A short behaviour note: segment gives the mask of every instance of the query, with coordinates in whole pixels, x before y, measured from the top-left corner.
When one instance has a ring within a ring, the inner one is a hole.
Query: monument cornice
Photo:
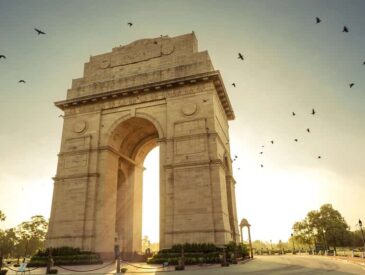
[[[55,102],[55,105],[62,110],[64,110],[70,107],[88,104],[100,101],[105,101],[111,99],[115,99],[119,97],[135,96],[139,94],[143,94],[150,93],[164,89],[170,89],[173,87],[180,87],[197,83],[211,81],[215,86],[218,96],[227,116],[228,120],[234,120],[235,115],[226,90],[221,76],[219,71],[212,71],[199,74],[152,83],[132,87],[124,89],[111,90],[106,92],[60,101]]]

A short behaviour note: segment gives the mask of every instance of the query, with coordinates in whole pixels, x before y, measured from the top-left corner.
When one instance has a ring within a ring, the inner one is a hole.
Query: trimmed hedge
[[[184,248],[184,261],[186,265],[205,264],[222,263],[222,249],[210,243],[187,243],[185,244],[179,244],[175,245],[170,249],[164,249],[160,251],[147,261],[148,264],[162,264],[167,262],[171,265],[178,265],[181,254],[182,248]],[[235,256],[241,258],[248,256],[248,252],[247,247],[243,244],[237,244],[232,242],[226,245],[227,261],[235,261]]]
[[[77,248],[65,247],[56,248],[52,249],[52,257],[55,265],[82,265],[99,264],[103,263],[99,255],[93,252],[87,251],[82,251]],[[47,266],[48,257],[49,249],[41,250],[36,253],[33,257],[31,257],[30,261],[27,266],[32,267],[42,267]]]

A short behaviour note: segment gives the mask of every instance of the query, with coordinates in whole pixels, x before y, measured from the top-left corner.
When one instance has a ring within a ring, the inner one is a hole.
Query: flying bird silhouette
[[[0,55],[0,60],[1,58],[6,59],[6,56],[4,55]]]
[[[26,81],[24,80],[19,80],[18,83],[26,83]]]
[[[44,35],[47,34],[45,32],[39,29],[35,28],[34,29],[37,33],[38,35],[42,35],[40,34]]]
[[[308,128],[306,129],[308,133],[310,133],[310,129]]]
[[[292,116],[295,116],[297,114],[294,112],[292,112]]]
[[[264,166],[263,164],[260,165],[262,169]]]
[[[313,108],[312,111],[312,113],[310,114],[315,115],[316,113],[316,112]]]
[[[260,153],[261,154],[263,154],[262,150]]]
[[[349,86],[351,89],[354,85],[354,83],[350,83]]]
[[[269,141],[273,144],[274,144],[274,141],[273,140]]]
[[[318,17],[316,17],[316,24],[319,24],[322,20]]]
[[[233,85],[231,86],[236,87],[236,84],[234,83],[231,84]]]
[[[321,156],[316,157],[319,159],[321,159]]]
[[[238,59],[244,60],[244,58],[242,54],[240,53],[238,53]]]
[[[344,26],[343,29],[342,33],[343,32],[347,32],[345,33],[349,32],[349,30],[347,26]]]
[[[133,25],[133,23],[131,22],[126,23],[130,26],[128,27],[132,27]]]
[[[236,160],[238,158],[236,154],[234,157]]]
[[[295,142],[298,142],[298,139],[294,139]]]

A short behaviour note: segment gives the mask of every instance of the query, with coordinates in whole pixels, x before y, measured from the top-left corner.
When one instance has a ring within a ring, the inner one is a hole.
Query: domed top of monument
[[[244,227],[245,226],[250,227],[251,226],[248,221],[247,219],[243,218],[240,223],[240,227]]]

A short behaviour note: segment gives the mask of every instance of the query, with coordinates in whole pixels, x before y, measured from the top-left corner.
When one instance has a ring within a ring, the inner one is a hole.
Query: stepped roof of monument
[[[229,119],[234,119],[234,113],[222,80],[219,71],[215,71],[207,51],[199,52],[197,40],[194,33],[173,37],[163,36],[155,38],[138,40],[126,45],[113,48],[111,52],[90,57],[90,61],[85,64],[83,77],[78,79],[74,79],[72,83],[72,88],[68,90],[67,96],[67,100],[57,102],[54,104],[62,109],[73,104],[86,103],[89,101],[110,96],[127,96],[137,91],[144,92],[156,90],[164,87],[168,88],[176,84],[182,85],[199,81],[213,80],[217,89],[218,95]]]

